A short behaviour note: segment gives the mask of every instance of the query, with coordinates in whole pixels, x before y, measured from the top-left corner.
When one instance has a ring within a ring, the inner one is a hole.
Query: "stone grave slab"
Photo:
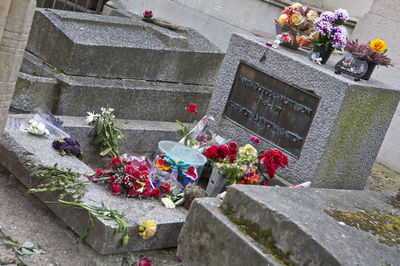
[[[27,50],[38,56],[68,75],[114,78],[130,78],[157,81],[177,82],[195,84],[214,85],[223,57],[223,52],[196,31],[189,28],[181,28],[177,31],[173,31],[141,21],[137,18],[106,16],[56,10],[38,9],[35,14]]]
[[[294,184],[311,181],[313,187],[353,189],[363,189],[400,97],[400,91],[375,80],[356,82],[348,77],[335,74],[332,62],[322,66],[309,61],[305,51],[295,51],[281,47],[276,49],[266,47],[265,39],[238,34],[233,34],[209,105],[208,114],[214,116],[218,125],[216,129],[221,135],[236,141],[241,145],[249,143],[252,135],[260,137],[262,141],[261,145],[256,145],[259,150],[278,148],[289,157],[289,166],[278,171],[278,175]]]
[[[100,254],[110,254],[130,251],[165,248],[176,246],[179,232],[188,212],[184,208],[166,209],[158,200],[143,200],[114,197],[101,185],[88,182],[88,189],[82,201],[87,204],[101,206],[102,202],[108,207],[126,213],[126,218],[140,224],[146,217],[155,220],[157,224],[157,232],[152,238],[145,240],[138,235],[138,226],[131,222],[128,223],[131,240],[126,248],[119,248],[117,244],[122,235],[114,235],[116,226],[113,222],[95,218],[95,225],[90,231],[85,241]],[[52,140],[33,136],[19,130],[23,118],[10,116],[4,135],[0,139],[1,164],[11,173],[15,176],[28,188],[36,187],[40,182],[36,177],[29,176],[30,170],[24,165],[28,162],[50,165],[57,163],[61,167],[68,168],[83,173],[93,170],[77,158],[68,156],[61,156],[51,146]],[[87,212],[69,208],[64,206],[51,204],[47,206],[67,225],[78,234],[81,234],[87,223]],[[57,194],[53,193],[35,193],[41,201],[53,201],[57,199]]]
[[[399,244],[391,246],[381,242],[383,236],[375,235],[339,221],[326,213],[330,211],[339,211],[347,213],[368,212],[375,212],[382,216],[388,215],[399,222],[400,209],[391,204],[391,199],[379,192],[320,189],[299,189],[279,187],[270,187],[243,185],[233,185],[229,187],[220,209],[217,203],[210,204],[205,200],[199,200],[191,209],[180,235],[178,247],[178,252],[183,258],[184,263],[199,265],[204,265],[210,263],[221,265],[225,259],[232,260],[231,265],[245,265],[240,263],[248,258],[248,265],[253,265],[245,250],[254,250],[254,245],[263,247],[260,239],[254,239],[250,237],[253,231],[269,231],[276,242],[274,246],[284,252],[290,252],[290,258],[295,265],[397,265],[400,260]],[[233,235],[247,239],[247,241],[229,241]],[[225,243],[216,248],[218,252],[212,249],[214,244],[220,242]],[[268,260],[264,259],[263,265],[268,265]],[[238,228],[248,230],[242,233]],[[265,257],[269,254],[261,251]]]

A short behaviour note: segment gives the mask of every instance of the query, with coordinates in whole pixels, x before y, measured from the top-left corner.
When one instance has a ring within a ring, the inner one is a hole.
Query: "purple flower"
[[[62,139],[57,139],[53,141],[52,146],[54,149],[58,150],[62,150],[67,154],[71,154],[77,156],[75,157],[79,157],[81,154],[80,146],[79,142],[73,139],[74,138],[68,138],[66,137]]]
[[[340,20],[343,22],[345,22],[349,19],[349,15],[347,11],[344,9],[338,8],[340,9],[335,10],[334,17],[335,21]]]
[[[321,21],[317,26],[317,31],[321,33],[323,35],[329,35],[331,33],[332,29],[332,24],[326,21]]]
[[[340,25],[338,26],[336,26],[332,27],[332,32],[335,34],[341,34],[347,36],[348,33],[347,30],[344,26]]]
[[[259,138],[255,136],[251,136],[251,141],[253,141],[255,143],[260,143],[261,142]]]
[[[334,23],[336,19],[335,18],[335,14],[333,12],[327,11],[325,12],[323,12],[320,16],[320,21],[325,21],[331,23],[329,24],[333,24]]]
[[[272,47],[272,43],[268,42],[266,42],[266,46],[268,47]]]
[[[61,120],[57,118],[49,111],[47,112],[48,116],[46,120],[53,124],[53,125],[58,127],[62,127],[62,126],[64,122]]]
[[[346,44],[347,43],[347,39],[346,35],[343,34],[339,32],[338,32],[334,34],[333,39],[332,46],[338,49],[339,49],[343,48]]]

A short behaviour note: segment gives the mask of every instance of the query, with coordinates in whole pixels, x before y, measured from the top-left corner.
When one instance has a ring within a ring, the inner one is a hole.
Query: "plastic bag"
[[[59,127],[55,121],[60,121],[60,120],[54,117],[51,113],[47,114],[48,115],[41,113],[43,114],[35,114],[33,119],[32,119],[28,121],[28,125],[22,125],[21,128],[22,131],[26,131],[34,135],[43,136],[54,140],[58,138],[70,137],[70,135],[64,131]]]

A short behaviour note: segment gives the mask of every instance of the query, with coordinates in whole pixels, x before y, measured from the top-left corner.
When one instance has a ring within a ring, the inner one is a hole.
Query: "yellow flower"
[[[306,16],[307,20],[312,23],[313,22],[317,19],[318,19],[319,16],[317,11],[312,10],[308,11],[308,12]]]
[[[148,219],[150,218],[146,218],[146,219],[139,227],[139,235],[142,236],[143,239],[147,239],[152,237],[156,232],[157,228],[156,222],[153,220]]]
[[[239,148],[239,153],[241,157],[244,154],[257,156],[257,154],[258,154],[256,149],[251,145],[249,144],[247,144],[243,147]]]
[[[290,23],[295,26],[299,26],[300,25],[304,22],[304,18],[301,14],[296,12],[296,13],[293,14],[290,18]]]
[[[310,35],[310,37],[313,41],[318,42],[319,40],[320,35],[319,32],[315,31]]]
[[[284,14],[283,14],[279,17],[278,21],[280,25],[283,25],[287,23],[289,18],[288,15]]]
[[[370,46],[374,52],[375,51],[377,53],[381,53],[387,50],[387,46],[385,42],[384,41],[380,39],[375,39],[377,40],[371,41]]]
[[[297,2],[298,3],[293,4],[292,6],[294,10],[297,10],[301,8],[303,6],[301,4]]]

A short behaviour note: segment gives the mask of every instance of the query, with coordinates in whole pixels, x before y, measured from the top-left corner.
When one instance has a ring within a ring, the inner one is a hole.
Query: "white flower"
[[[175,208],[175,206],[174,202],[173,202],[167,197],[163,197],[165,198],[161,198],[161,202],[163,203],[166,208],[171,209]]]
[[[44,124],[37,121],[33,119],[32,118],[29,122],[29,126],[25,129],[31,134],[40,136],[45,135],[49,135],[49,131]]]
[[[88,116],[86,116],[86,122],[89,124],[95,119],[96,115],[96,113],[95,115],[93,111],[93,113],[91,112],[87,112]]]

